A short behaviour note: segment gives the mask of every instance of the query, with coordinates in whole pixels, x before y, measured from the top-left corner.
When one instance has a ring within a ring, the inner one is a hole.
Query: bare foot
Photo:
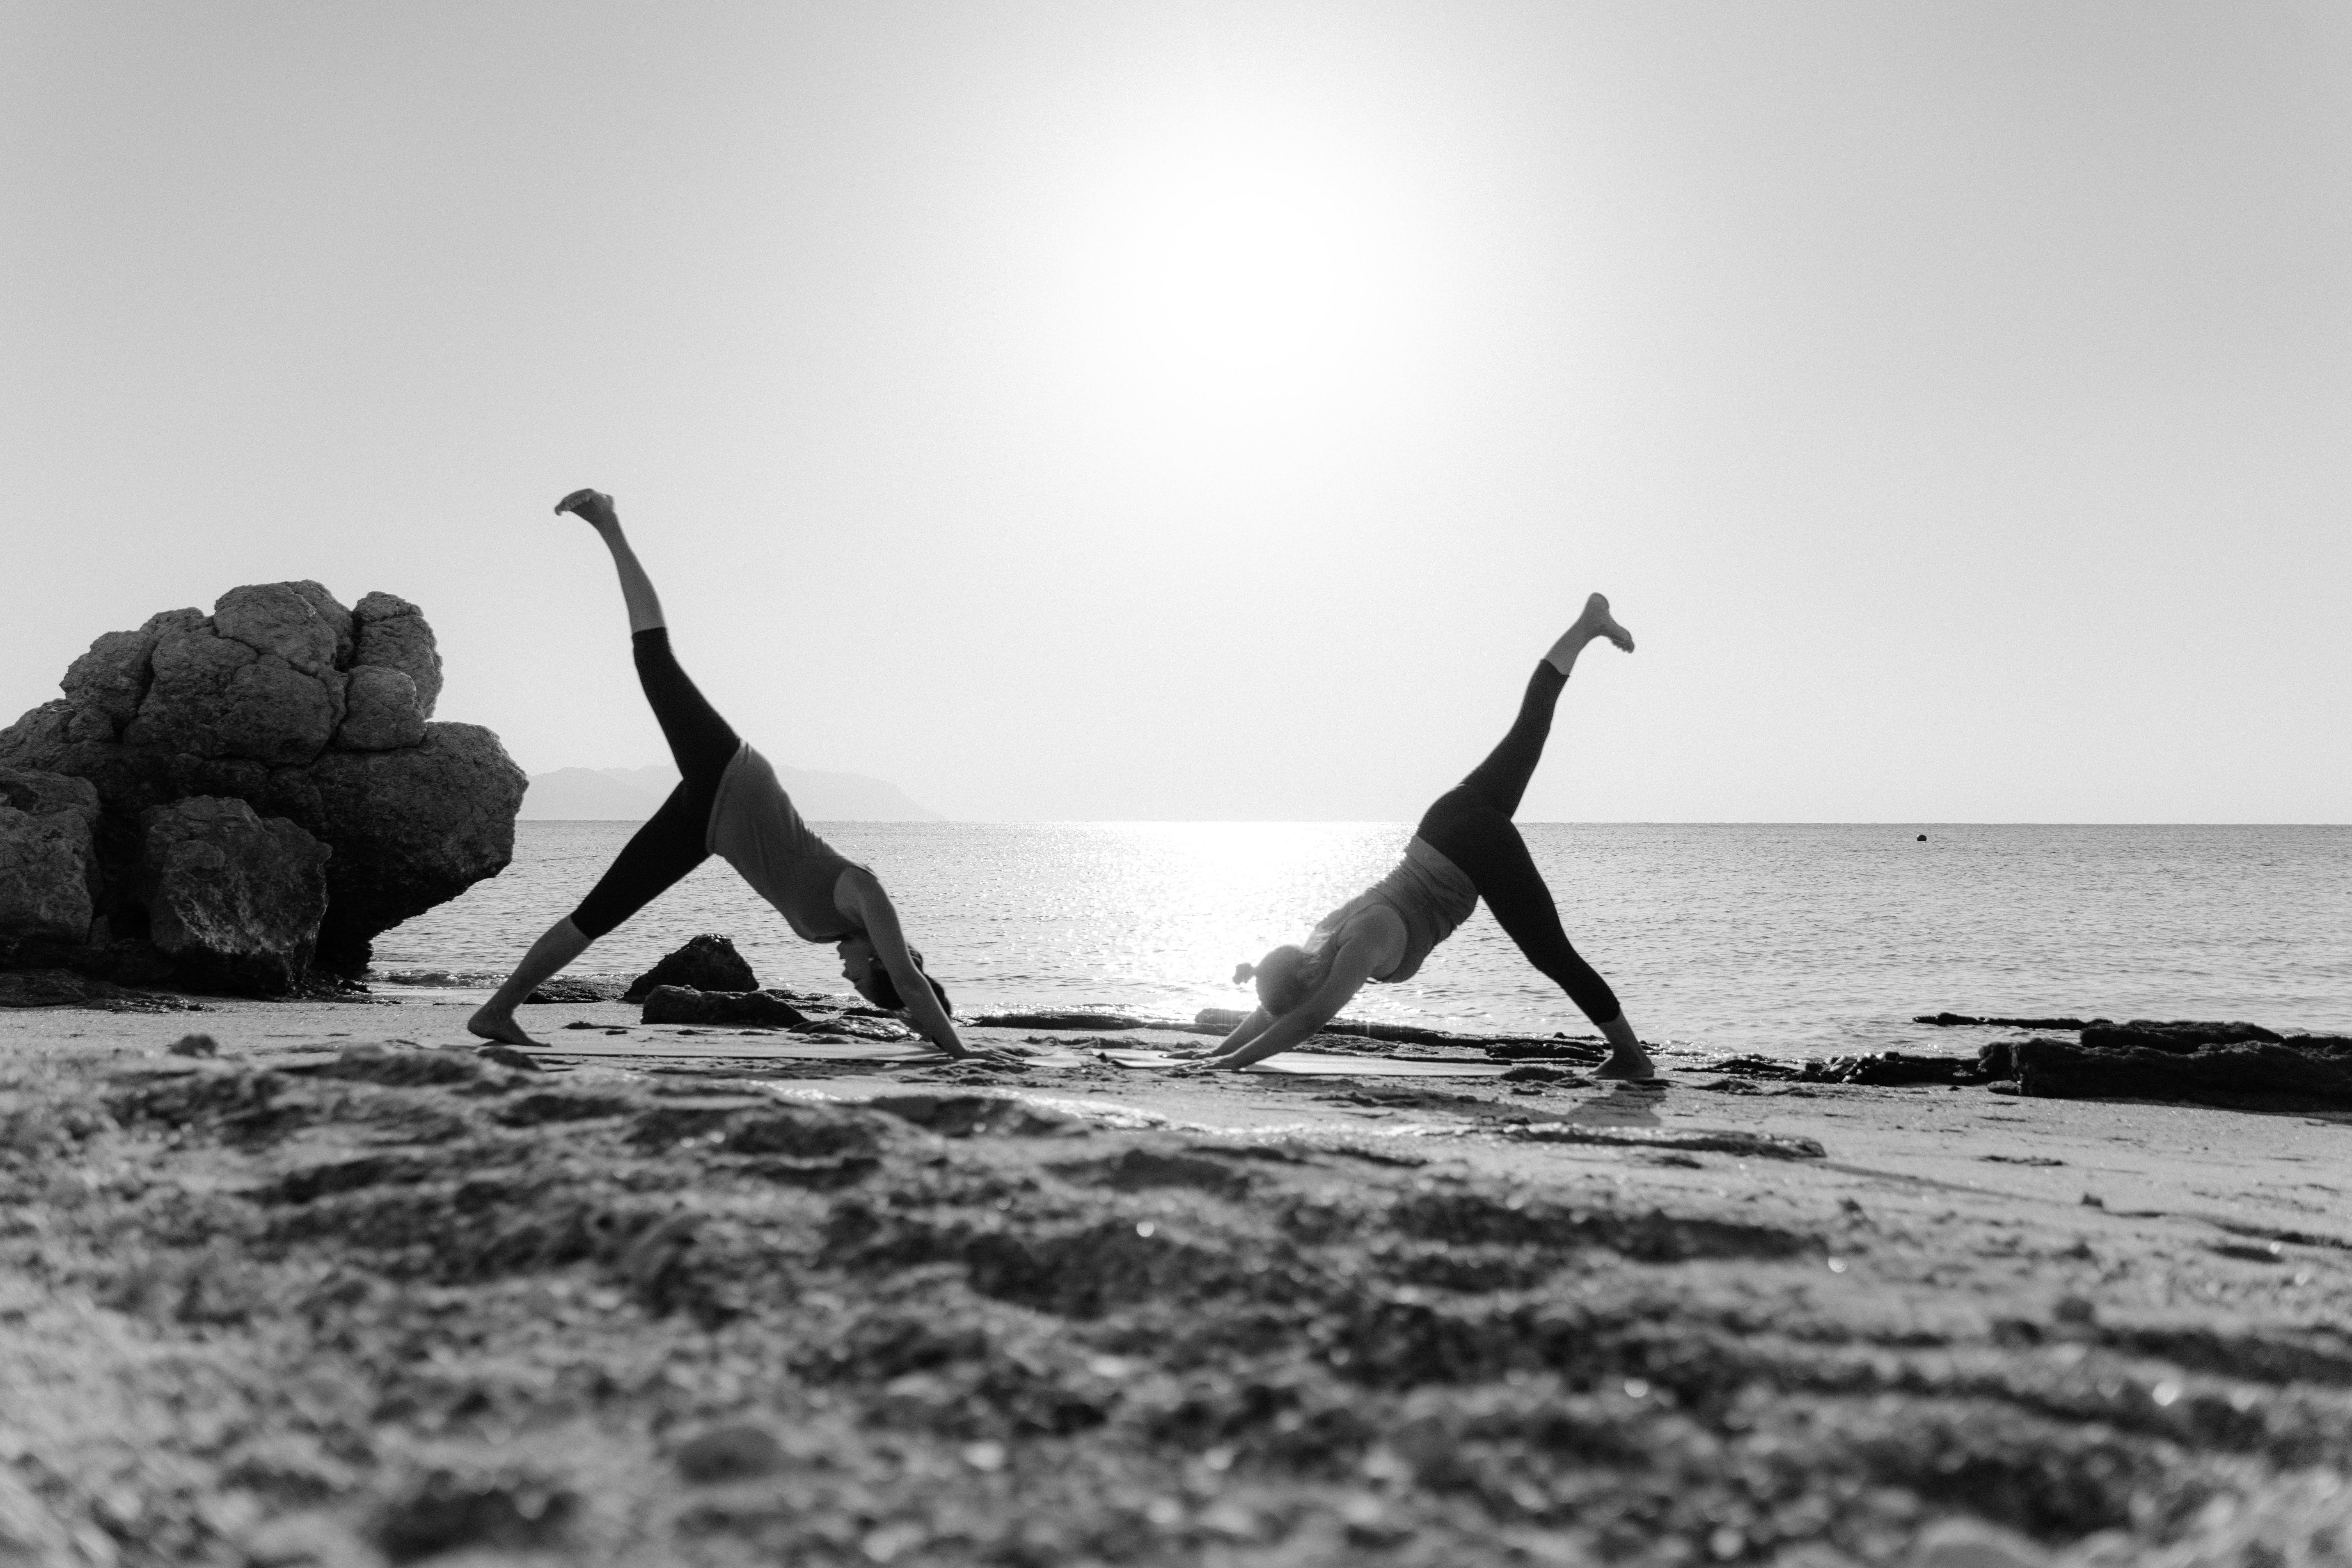
[[[1622,651],[1631,652],[1635,645],[1631,633],[1613,618],[1606,595],[1597,593],[1591,595],[1579,619],[1560,636],[1546,658],[1564,677],[1571,672],[1576,658],[1585,645],[1593,640],[1605,637]]]
[[[554,506],[555,514],[560,515],[569,512],[578,515],[600,531],[616,524],[617,516],[613,498],[593,489],[584,488],[569,493]]]
[[[467,1026],[471,1034],[488,1040],[522,1047],[539,1047],[541,1044],[530,1037],[520,1026],[511,1013],[496,1013],[487,1004],[468,1020]]]
[[[1592,1075],[1596,1079],[1615,1080],[1639,1080],[1654,1079],[1658,1076],[1654,1063],[1646,1054],[1637,1047],[1620,1046],[1613,1050],[1609,1059],[1594,1070]]]
[[[1590,641],[1596,637],[1605,637],[1622,651],[1633,652],[1634,643],[1632,634],[1613,618],[1609,602],[1604,595],[1593,592],[1589,597],[1582,613],[1568,635]]]

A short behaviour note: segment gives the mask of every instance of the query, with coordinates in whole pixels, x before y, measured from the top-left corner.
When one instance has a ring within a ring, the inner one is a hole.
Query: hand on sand
[[[980,1067],[1008,1069],[1022,1068],[1027,1066],[1021,1057],[1003,1047],[989,1047],[960,1053],[937,1052],[948,1059]]]
[[[541,1049],[541,1044],[531,1037],[522,1029],[510,1012],[502,1014],[496,1013],[487,1005],[469,1018],[467,1027],[473,1036],[494,1042]]]
[[[584,488],[570,493],[555,505],[554,511],[559,516],[568,512],[573,513],[598,528],[608,527],[618,521],[613,497],[592,489]]]

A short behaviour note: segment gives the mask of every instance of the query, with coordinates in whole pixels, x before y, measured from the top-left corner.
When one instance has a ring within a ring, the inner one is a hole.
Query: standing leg
[[[1565,932],[1554,901],[1517,829],[1507,818],[1461,789],[1441,797],[1421,821],[1417,835],[1450,859],[1470,879],[1496,921],[1531,963],[1559,986],[1610,1041],[1613,1053],[1595,1076],[1617,1079],[1646,1079],[1655,1071],[1609,984],[1575,951]]]
[[[514,1009],[590,945],[694,869],[705,857],[706,826],[721,776],[741,742],[695,687],[671,654],[663,612],[651,583],[623,535],[610,498],[584,490],[566,498],[557,510],[576,511],[593,527],[613,552],[632,627],[633,657],[643,688],[682,775],[678,787],[629,841],[613,865],[574,911],[545,931],[491,999],[468,1022],[469,1030],[481,1037],[520,1045],[536,1045],[514,1018]]]

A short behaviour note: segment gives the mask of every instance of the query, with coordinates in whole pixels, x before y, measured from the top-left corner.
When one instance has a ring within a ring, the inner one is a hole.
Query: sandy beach
[[[1676,1060],[1649,1087],[1449,1076],[1447,1066],[1330,1056],[1309,1073],[1177,1077],[1125,1064],[1197,1035],[975,1027],[972,1042],[1028,1052],[1020,1069],[891,1061],[893,1024],[844,1014],[821,1035],[647,1026],[614,1002],[528,1009],[551,1049],[524,1069],[481,1058],[462,1031],[471,995],[340,1003],[204,1002],[201,1013],[25,1009],[0,1015],[0,1446],[26,1484],[0,1492],[0,1561],[53,1563],[494,1562],[959,1563],[2245,1563],[2340,1561],[2351,1496],[2326,1478],[2352,1450],[2352,1231],[2342,1220],[2352,1117],[2044,1100],[1963,1089],[1769,1082]],[[215,1058],[172,1054],[191,1030],[215,1037]],[[844,1059],[779,1060],[815,1038]]]

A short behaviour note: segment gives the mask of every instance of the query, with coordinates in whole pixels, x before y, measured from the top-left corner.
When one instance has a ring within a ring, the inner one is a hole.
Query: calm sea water
[[[1908,1022],[1917,1013],[2248,1018],[2279,1026],[2352,1033],[2352,826],[1836,826],[1521,825],[1574,942],[1611,981],[1643,1037],[1716,1048],[1814,1055],[1963,1042]],[[1168,1016],[1247,1003],[1231,970],[1310,925],[1391,866],[1411,831],[1402,824],[830,824],[818,830],[881,876],[961,1012],[1088,1004]],[[378,940],[377,970],[502,971],[602,873],[635,823],[525,822],[509,871]],[[1522,959],[1483,909],[1404,985],[1367,987],[1351,1013],[1394,1021],[1500,1032],[1588,1032],[1580,1015]],[[697,931],[729,933],[767,984],[842,990],[833,949],[799,942],[724,864],[714,859],[587,953],[576,973],[631,975]]]

